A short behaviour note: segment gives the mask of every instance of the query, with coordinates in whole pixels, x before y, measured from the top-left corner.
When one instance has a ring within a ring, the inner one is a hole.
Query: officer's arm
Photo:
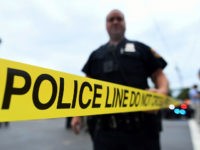
[[[150,91],[159,93],[167,95],[168,93],[169,85],[168,80],[166,76],[163,72],[162,69],[158,69],[152,74],[151,78],[155,85],[155,89],[150,89]]]

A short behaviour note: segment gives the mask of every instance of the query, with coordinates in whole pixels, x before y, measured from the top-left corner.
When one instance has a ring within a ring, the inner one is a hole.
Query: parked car
[[[163,110],[162,113],[164,118],[171,119],[180,119],[184,118],[188,119],[193,117],[194,115],[194,109],[192,109],[189,103],[185,101],[186,102],[182,102],[179,106],[175,106],[172,104],[170,104],[168,108]]]

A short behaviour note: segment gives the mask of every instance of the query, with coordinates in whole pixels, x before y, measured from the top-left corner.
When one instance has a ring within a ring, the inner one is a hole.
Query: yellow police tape
[[[7,60],[3,59],[0,59],[0,121],[12,121],[27,120],[51,118],[77,116],[101,114],[128,112],[154,110],[168,107],[169,104],[179,105],[179,102],[170,97],[165,96],[134,88],[111,83],[93,79],[74,75],[43,68]]]

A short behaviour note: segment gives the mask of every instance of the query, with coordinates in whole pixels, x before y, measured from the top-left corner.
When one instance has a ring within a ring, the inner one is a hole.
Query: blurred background
[[[67,0],[18,0],[14,1],[0,0],[0,58],[12,60],[74,74],[84,76],[81,70],[90,53],[100,45],[108,41],[108,37],[105,28],[105,17],[110,10],[116,8],[124,12],[127,26],[126,35],[128,39],[141,41],[152,47],[156,51],[168,61],[168,67],[164,70],[167,75],[170,82],[170,95],[180,101],[182,105],[176,107],[171,105],[165,110],[163,110],[163,117],[171,121],[165,121],[164,127],[175,127],[173,131],[178,130],[184,126],[184,134],[188,129],[187,119],[193,119],[194,111],[190,106],[190,100],[188,93],[191,87],[195,84],[199,85],[199,71],[200,67],[199,63],[200,51],[200,0],[127,0],[120,1],[118,0],[103,0],[99,1],[87,0]],[[90,139],[84,134],[77,139],[69,130],[68,133],[72,139],[65,135],[59,128],[65,128],[65,119],[30,122],[13,123],[11,130],[7,131],[0,131],[4,137],[0,137],[1,145],[4,145],[3,149],[16,149],[17,145],[19,149],[23,149],[23,143],[30,139],[28,146],[34,149],[53,149],[57,148],[49,146],[45,145],[36,147],[35,139],[39,138],[36,134],[32,139],[29,133],[33,134],[38,131],[40,134],[40,138],[44,139],[45,131],[57,130],[60,137],[68,139],[57,145],[62,145],[63,149],[68,145],[76,145],[72,142],[88,143],[84,140]],[[166,150],[171,149],[175,150],[174,145],[169,142],[167,147],[164,142]],[[164,133],[163,139],[170,140],[170,133]],[[12,136],[16,142],[10,145],[8,139]],[[176,122],[172,125],[171,119],[187,121],[185,122]],[[68,149],[81,149],[81,147],[72,146]],[[52,122],[52,128],[41,127],[46,126]],[[179,144],[179,149],[184,149],[184,144],[182,148]],[[58,126],[57,122],[63,124]],[[52,139],[46,142],[52,141],[56,140]],[[184,143],[184,140],[180,141],[180,143]],[[190,134],[186,139],[190,138]],[[87,145],[84,149],[88,149]],[[34,143],[30,144],[31,140]],[[185,136],[179,135],[183,138]],[[35,129],[32,125],[36,126]],[[39,126],[40,130],[36,127]]]

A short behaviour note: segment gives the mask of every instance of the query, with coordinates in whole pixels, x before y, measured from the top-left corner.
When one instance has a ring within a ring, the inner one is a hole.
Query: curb
[[[193,119],[189,120],[188,122],[190,130],[191,137],[193,145],[193,149],[196,150],[200,150],[200,141],[199,143],[200,135],[200,127],[197,122]]]

